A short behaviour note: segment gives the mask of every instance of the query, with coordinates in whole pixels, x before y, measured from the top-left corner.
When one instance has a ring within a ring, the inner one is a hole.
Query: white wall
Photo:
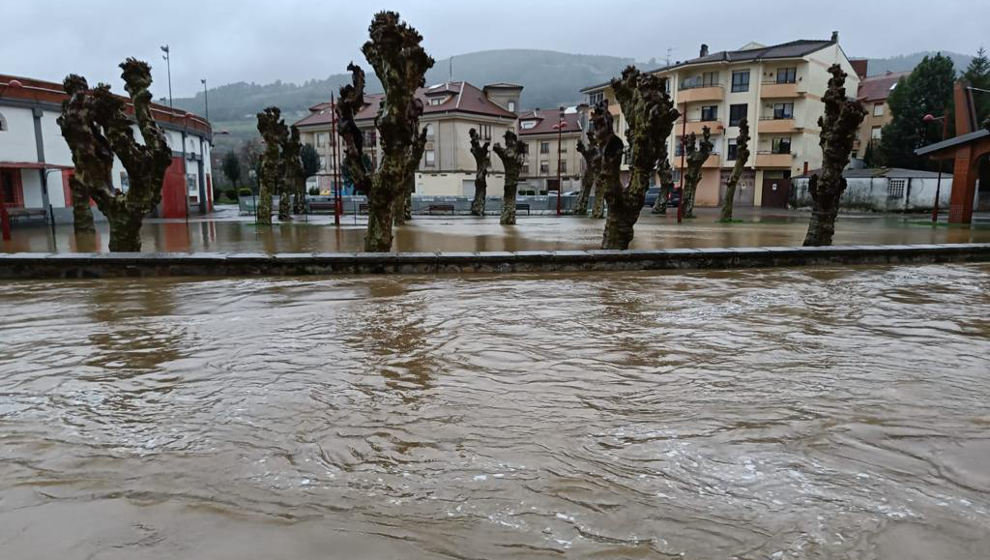
[[[900,211],[927,210],[932,208],[938,184],[937,177],[911,178],[904,178],[905,182],[902,196],[893,198],[889,196],[889,179],[885,177],[875,177],[873,178],[847,178],[847,187],[840,199],[840,208],[882,211]],[[812,203],[808,190],[808,179],[801,177],[793,180],[796,202],[799,207],[810,207]],[[945,173],[942,177],[939,192],[939,207],[948,208],[952,186],[952,176]],[[895,181],[901,178],[893,177]]]
[[[0,106],[0,111],[6,120],[7,126],[0,134],[0,161],[32,162],[37,161],[37,153],[34,132],[33,114],[31,109],[5,106]]]

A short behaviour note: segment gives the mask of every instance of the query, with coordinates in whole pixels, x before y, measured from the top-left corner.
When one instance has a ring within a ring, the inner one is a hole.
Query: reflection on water
[[[4,558],[577,558],[984,559],[990,547],[990,381],[990,265],[945,266],[675,273],[311,279],[244,279],[196,282],[145,279],[80,282],[8,282],[0,296],[0,542]]]
[[[142,230],[143,250],[147,252],[303,252],[354,252],[363,249],[364,220],[346,216],[340,228],[332,225],[332,218],[323,216],[270,226],[260,226],[230,210],[222,210],[209,219],[182,221],[147,221]],[[595,249],[600,247],[603,221],[571,216],[522,216],[517,226],[500,226],[495,216],[483,218],[470,217],[417,216],[413,221],[395,229],[394,249],[400,251],[509,251]],[[692,247],[793,246],[802,244],[807,226],[807,215],[799,212],[765,210],[767,214],[750,215],[745,223],[716,224],[717,213],[703,208],[698,219],[678,224],[673,216],[663,217],[644,214],[637,224],[633,249]],[[990,242],[990,224],[980,222],[971,227],[931,227],[930,223],[910,216],[859,215],[839,217],[835,244],[912,244]],[[52,234],[45,226],[20,226],[14,230],[14,240],[0,244],[0,252],[47,252],[52,250]],[[85,252],[106,251],[109,237],[105,224],[99,224],[96,237],[81,238],[73,234],[71,226],[58,226],[54,242],[59,251]]]

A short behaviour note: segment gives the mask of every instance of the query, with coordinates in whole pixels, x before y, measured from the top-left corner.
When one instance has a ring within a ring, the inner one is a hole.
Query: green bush
[[[250,188],[242,188],[236,193],[240,196],[250,196],[253,194]]]
[[[235,201],[238,199],[238,191],[232,188],[227,190],[224,193],[226,197],[230,200]]]
[[[309,188],[308,193],[309,195],[313,195],[315,196],[320,195],[320,191],[318,187],[313,187]]]

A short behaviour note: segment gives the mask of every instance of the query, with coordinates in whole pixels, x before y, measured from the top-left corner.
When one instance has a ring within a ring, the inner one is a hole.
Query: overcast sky
[[[469,1],[425,0],[393,1],[287,0],[276,1],[174,0],[153,2],[146,0],[1,0],[4,28],[0,40],[0,73],[60,81],[68,72],[82,73],[92,82],[104,80],[121,89],[117,64],[130,55],[152,62],[159,96],[164,94],[165,68],[158,45],[168,43],[172,50],[172,83],[175,97],[192,95],[205,77],[211,86],[240,81],[265,83],[277,80],[299,82],[343,72],[349,59],[363,60],[358,47],[367,39],[367,26],[375,10],[395,9],[424,35],[427,51],[437,59],[462,53],[499,48],[538,48],[568,52],[663,60],[670,47],[672,60],[697,56],[699,43],[707,42],[713,51],[737,48],[751,40],[767,44],[800,38],[827,39],[832,30],[840,30],[840,43],[849,56],[884,57],[926,50],[945,50],[972,54],[982,44],[990,45],[990,0],[741,0],[675,1],[665,0],[529,1],[525,0]]]

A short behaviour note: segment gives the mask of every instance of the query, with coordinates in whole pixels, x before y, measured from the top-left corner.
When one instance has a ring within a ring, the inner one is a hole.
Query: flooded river
[[[14,559],[527,558],[846,559],[986,559],[990,541],[990,265],[591,275],[350,278],[335,279],[137,280],[5,283],[0,302],[0,557]]]

